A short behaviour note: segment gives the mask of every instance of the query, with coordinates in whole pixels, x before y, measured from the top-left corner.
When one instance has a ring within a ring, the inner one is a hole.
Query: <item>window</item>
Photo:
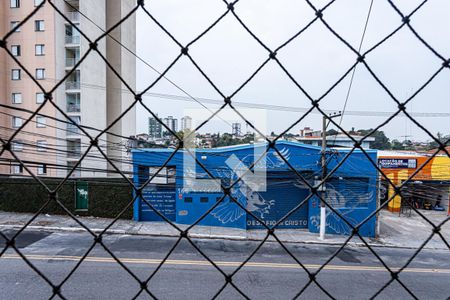
[[[80,50],[78,49],[66,49],[66,55],[65,53],[66,58],[66,62],[65,66],[68,67],[72,68],[73,67],[79,62],[80,58]]]
[[[68,139],[67,142],[67,157],[70,158],[79,158],[81,155],[81,140],[79,139]]]
[[[208,201],[208,197],[200,197],[200,202],[203,203],[207,203]]]
[[[17,152],[21,152],[23,149],[23,144],[22,142],[14,141],[16,142],[12,142],[11,147],[12,145],[12,150]]]
[[[45,69],[41,68],[37,68],[39,69],[36,69],[35,73],[36,79],[40,80],[45,79]]]
[[[150,183],[161,184],[174,184],[176,179],[176,171],[175,167],[168,166],[170,167],[166,167],[162,168],[159,172],[157,171],[161,168],[159,167],[149,167],[149,177],[153,177],[153,178],[150,182]]]
[[[47,168],[46,164],[41,164],[43,165],[38,165],[37,170],[38,175],[43,175],[47,174]]]
[[[67,125],[67,134],[79,134],[79,129],[77,126],[70,122],[68,122]],[[79,116],[71,116],[70,118],[75,124],[80,125],[81,123],[81,117]]]
[[[21,56],[21,49],[20,45],[12,45],[11,48],[11,52],[13,55],[14,56],[19,57],[17,56]]]
[[[10,0],[10,7],[13,8],[19,8],[20,6],[20,0]]]
[[[71,94],[66,94],[67,108],[67,112],[80,112],[80,94],[78,93],[73,93],[75,94],[69,93]]]
[[[44,26],[44,20],[36,20],[35,23],[35,31],[44,31],[45,27]]]
[[[66,25],[65,30],[65,40],[67,44],[80,44],[80,33],[76,27],[71,25]]]
[[[44,101],[44,93],[36,93],[36,103],[39,104],[43,103]]]
[[[21,104],[22,102],[22,94],[20,93],[12,93],[12,95],[11,99],[13,104]]]
[[[12,69],[11,74],[11,79],[14,80],[20,80],[21,78],[21,70],[19,69]]]
[[[37,56],[41,56],[45,55],[45,45],[43,44],[36,44],[35,47],[35,55]]]
[[[65,84],[66,86],[66,90],[73,90],[80,89],[80,70],[75,70],[75,72],[70,73],[67,79]]]
[[[184,200],[185,203],[192,203],[193,201],[192,197],[185,197]]]
[[[17,128],[21,127],[23,123],[23,119],[19,117],[13,116],[12,119],[12,126],[13,128]]]
[[[11,173],[14,174],[22,174],[23,172],[23,166],[21,165],[12,165],[11,168]]]
[[[18,21],[11,21],[10,24],[10,28],[12,31],[15,27],[16,28],[15,31],[16,32],[20,32],[20,27],[16,27],[20,24],[19,23]]]
[[[42,152],[46,152],[47,150],[47,141],[45,140],[38,140],[36,143],[37,147],[37,151]]]
[[[34,4],[35,6],[39,6],[44,0],[34,0]]]
[[[36,127],[41,128],[45,128],[46,126],[46,118],[41,116],[37,116],[36,119]]]

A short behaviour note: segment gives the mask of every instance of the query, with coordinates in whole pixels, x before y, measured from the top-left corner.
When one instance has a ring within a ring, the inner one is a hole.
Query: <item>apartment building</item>
[[[136,0],[54,0],[53,2],[58,8],[75,26],[66,21],[48,2],[21,27],[16,26],[43,0],[1,0],[0,5],[0,37],[15,27],[15,31],[7,40],[7,48],[26,68],[47,92],[68,74],[69,76],[52,95],[54,102],[70,119],[84,127],[90,136],[95,136],[115,120],[134,100],[132,94],[127,91],[125,86],[97,53],[91,52],[83,62],[73,71],[73,68],[89,49],[89,42],[81,35],[80,31],[93,40],[116,23],[134,7]],[[40,112],[21,131],[15,138],[12,147],[15,153],[34,174],[41,176],[66,176],[68,171],[74,166],[89,146],[90,140],[79,128],[68,122],[66,117],[48,101]],[[0,49],[0,137],[7,140],[44,101],[44,94],[25,71],[8,55],[4,49]],[[131,87],[135,89],[135,56],[120,45],[120,43],[135,53],[135,33],[136,21],[134,15],[109,35],[98,42],[98,48],[112,66]],[[104,135],[100,136],[98,143],[103,152],[112,159],[118,168],[125,171],[131,170],[128,155],[125,150],[126,138],[135,134],[135,110],[132,109]],[[98,149],[91,149],[72,176],[102,177],[108,174],[104,171],[114,169],[104,158]],[[0,174],[28,175],[28,172],[21,167],[10,154],[6,153],[1,157]]]
[[[185,116],[181,118],[181,130],[192,130],[192,118],[189,116]]]
[[[155,139],[162,138],[163,134],[163,129],[162,125],[157,119],[153,117],[149,117],[148,120],[149,123],[148,134],[151,139]]]
[[[167,117],[162,119],[163,123],[171,130],[174,132],[177,132],[178,130],[178,119],[173,117],[174,116],[169,116]],[[168,130],[164,128],[163,127],[163,132],[165,135],[169,135],[170,134]]]

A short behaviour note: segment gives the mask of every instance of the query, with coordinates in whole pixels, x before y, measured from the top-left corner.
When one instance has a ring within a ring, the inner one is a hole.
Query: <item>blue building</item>
[[[318,233],[320,202],[316,196],[310,196],[310,190],[299,175],[312,186],[321,175],[321,148],[294,142],[278,141],[275,147],[295,170],[294,172],[275,150],[270,149],[264,159],[258,160],[260,155],[256,155],[255,164],[255,153],[264,151],[268,148],[266,143],[234,146],[210,149],[196,149],[195,157],[208,172],[192,159],[183,167],[183,163],[190,155],[180,150],[175,153],[173,149],[137,149],[132,152],[134,168],[134,183],[140,187],[146,182],[168,161],[166,165],[143,189],[142,197],[136,200],[134,206],[134,219],[141,221],[163,221],[162,217],[152,209],[155,209],[167,219],[182,224],[192,224],[205,215],[198,225],[221,226],[248,229],[263,228],[262,222],[271,227],[279,222],[276,228],[302,228]],[[377,170],[360,150],[355,150],[349,155],[350,149],[328,149],[326,156],[328,171],[332,170],[348,155],[342,164],[326,183],[324,194],[325,198],[346,220],[355,225],[368,217],[377,208]],[[244,181],[240,181],[231,188],[230,193],[240,205],[231,200],[216,185],[209,188],[190,190],[188,178],[207,179],[211,175],[218,180],[218,184],[227,187],[239,178],[235,169],[230,168],[227,163],[230,157],[237,158],[243,166],[250,167],[253,163],[256,170],[263,166],[266,170],[265,177],[266,186],[265,190],[251,189]],[[351,234],[351,228],[337,215],[328,208],[326,233]],[[360,229],[362,236],[375,237],[376,217],[372,216]],[[376,163],[377,154],[375,150],[366,150],[371,160]],[[244,211],[240,206],[245,207],[249,212]],[[211,209],[218,202],[217,206]]]

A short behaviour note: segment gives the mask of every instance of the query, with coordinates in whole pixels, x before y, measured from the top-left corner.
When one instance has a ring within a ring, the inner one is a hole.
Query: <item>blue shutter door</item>
[[[273,226],[288,213],[301,203],[309,194],[308,190],[298,186],[297,181],[290,178],[278,178],[274,179],[268,178],[267,192],[252,193],[254,194],[247,199],[247,209],[262,221],[270,227]],[[306,202],[281,223],[276,228],[308,228],[308,202]],[[264,227],[260,222],[249,214],[247,214],[247,229],[259,229]]]

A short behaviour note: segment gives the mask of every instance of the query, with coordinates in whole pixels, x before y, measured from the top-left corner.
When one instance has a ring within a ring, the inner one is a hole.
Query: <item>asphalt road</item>
[[[167,261],[153,276],[148,285],[148,291],[158,299],[210,299],[225,285],[225,277],[213,266],[186,240],[182,240]],[[277,242],[266,242],[251,260],[232,277],[232,283],[250,299],[292,299],[308,282],[308,275]],[[131,299],[139,293],[140,286],[136,279],[114,260],[102,246],[97,244],[86,258],[62,286],[61,294],[68,299]],[[317,276],[317,282],[337,299],[367,299],[374,295],[391,277],[377,258],[367,248],[346,247]],[[51,282],[58,285],[64,280],[93,243],[93,238],[89,234],[24,231],[17,240],[16,245]],[[399,276],[399,280],[420,299],[448,299],[450,295],[450,251],[423,250]],[[155,271],[167,253],[178,239],[170,238],[118,235],[104,236],[103,243],[139,280],[144,281]],[[13,249],[8,249],[0,259],[0,299],[48,299],[52,294],[51,287],[30,268]],[[230,274],[244,261],[257,246],[258,242],[213,240],[197,240],[194,244],[211,258],[224,273]],[[320,245],[286,244],[287,249],[311,271],[317,270],[338,248],[334,246]],[[400,268],[413,255],[414,250],[406,249],[374,248],[390,268]],[[378,295],[377,299],[413,299],[398,282],[394,282]],[[329,297],[312,282],[301,295],[300,299],[326,299]],[[244,298],[228,283],[217,299],[239,299]],[[138,295],[138,299],[152,299],[146,291]],[[1,248],[6,242],[0,238]],[[15,231],[6,231],[10,237]]]

